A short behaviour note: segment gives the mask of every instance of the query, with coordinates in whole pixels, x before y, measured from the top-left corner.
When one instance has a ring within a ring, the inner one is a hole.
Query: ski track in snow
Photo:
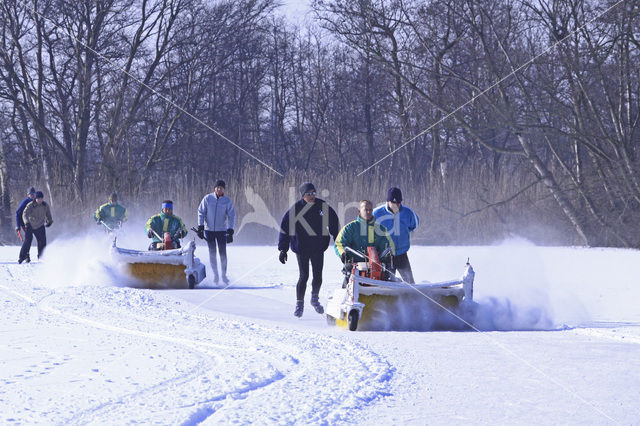
[[[10,376],[1,378],[0,413],[17,412],[1,421],[87,424],[103,418],[116,423],[200,423],[299,422],[328,423],[348,421],[350,412],[388,394],[393,369],[387,361],[363,345],[324,335],[211,317],[201,312],[191,312],[189,307],[157,292],[115,287],[70,287],[51,290],[31,282],[32,271],[38,264],[15,267],[5,266],[6,274],[14,280],[1,285],[5,304],[24,303],[26,318],[2,318],[5,324],[22,322],[28,327],[50,327],[68,331],[67,335],[77,335],[73,328],[82,328],[86,337],[95,347],[95,352],[76,353],[73,342],[49,345],[45,342],[13,342],[15,352],[29,353],[32,377]],[[26,397],[23,408],[5,406],[3,394],[21,394],[23,386],[43,386],[38,398]],[[55,380],[53,373],[61,369],[78,369],[58,390],[44,389],[45,385]],[[109,400],[93,399],[92,395],[104,395],[103,386],[111,387]],[[264,418],[255,419],[256,405],[263,407]],[[344,369],[340,360],[350,359],[350,369]],[[60,347],[57,351],[37,350],[42,347]],[[155,371],[152,376],[142,373],[151,368]],[[85,364],[95,364],[99,368],[87,369]],[[244,405],[250,405],[252,410],[243,410]],[[79,400],[72,395],[84,395]],[[2,309],[6,313],[17,310]],[[113,347],[102,347],[102,342]]]

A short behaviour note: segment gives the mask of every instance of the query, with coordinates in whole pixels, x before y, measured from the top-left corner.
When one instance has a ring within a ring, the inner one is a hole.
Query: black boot
[[[312,307],[313,306],[317,313],[322,314],[324,313],[324,310],[322,305],[320,304],[318,295],[314,295],[312,294],[310,303]]]
[[[294,316],[298,317],[299,318],[303,315],[304,305],[304,301],[302,300],[297,300],[295,312],[294,310]]]

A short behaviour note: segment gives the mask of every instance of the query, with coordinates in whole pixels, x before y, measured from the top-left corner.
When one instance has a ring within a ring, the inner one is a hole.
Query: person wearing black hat
[[[197,233],[198,237],[207,241],[209,252],[211,266],[214,273],[214,281],[217,285],[219,281],[216,252],[216,245],[220,258],[220,262],[222,279],[225,284],[228,284],[230,280],[227,276],[227,261],[226,244],[233,242],[233,238],[236,213],[233,202],[228,196],[224,195],[226,185],[223,180],[217,180],[214,187],[214,192],[207,195],[203,198],[198,208],[198,226]]]
[[[386,203],[379,206],[374,209],[373,214],[377,222],[384,226],[388,231],[394,243],[396,251],[393,260],[392,272],[399,271],[404,281],[411,284],[415,283],[411,267],[407,253],[410,247],[410,233],[414,231],[419,224],[419,216],[411,209],[401,204],[403,200],[401,190],[396,187],[391,187],[387,192]]]
[[[98,208],[94,214],[94,218],[98,225],[103,225],[107,231],[113,231],[121,227],[122,223],[126,221],[128,217],[126,208],[118,203],[118,198],[117,193],[113,192],[109,197],[109,201]]]
[[[16,227],[15,229],[19,239],[22,240],[21,231],[26,232],[25,225],[22,216],[24,210],[29,203],[35,199],[35,195],[36,191],[34,187],[30,187],[27,193],[27,196],[20,204],[16,212]]]
[[[34,200],[28,203],[22,214],[23,222],[26,230],[24,239],[19,256],[18,263],[27,262],[31,261],[29,253],[34,234],[37,240],[38,254],[38,258],[42,257],[46,244],[46,235],[45,226],[49,227],[53,222],[49,206],[44,200],[44,194],[40,191],[36,191]]]
[[[316,197],[316,190],[313,184],[309,182],[304,182],[299,189],[302,198],[292,206],[285,214],[281,222],[278,246],[280,262],[284,264],[287,260],[287,252],[289,248],[296,254],[299,271],[299,277],[296,288],[296,307],[293,315],[301,318],[304,308],[304,299],[309,273],[309,264],[310,262],[313,272],[311,300],[311,304],[318,313],[323,314],[324,310],[319,301],[319,293],[322,282],[322,272],[325,252],[329,245],[331,235],[335,240],[340,229],[339,221],[336,212],[324,201]]]

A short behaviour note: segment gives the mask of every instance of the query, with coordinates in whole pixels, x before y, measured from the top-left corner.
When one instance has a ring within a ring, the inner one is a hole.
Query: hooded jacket
[[[385,203],[373,210],[373,214],[377,222],[384,226],[388,231],[395,245],[396,251],[396,255],[400,255],[406,253],[410,247],[410,233],[414,231],[419,224],[419,217],[413,210],[401,204],[398,213],[394,214]]]
[[[212,231],[227,231],[227,229],[233,229],[235,224],[235,211],[233,203],[231,199],[224,194],[219,198],[213,193],[205,195],[198,208],[198,225],[205,225],[205,230]]]

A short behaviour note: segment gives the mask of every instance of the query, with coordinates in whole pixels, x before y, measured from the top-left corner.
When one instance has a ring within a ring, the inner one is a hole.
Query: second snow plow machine
[[[389,253],[385,251],[380,257],[374,247],[368,247],[367,256],[347,247],[346,249],[359,257],[364,257],[366,261],[345,265],[345,274],[348,278],[341,288],[336,289],[326,305],[326,316],[328,324],[351,330],[424,330],[465,328],[466,320],[460,321],[472,311],[473,303],[473,285],[475,273],[468,261],[461,278],[437,283],[424,282],[417,284],[409,284],[396,277],[380,260]]]
[[[133,286],[139,288],[162,289],[173,289],[188,288],[192,289],[206,278],[205,266],[193,255],[196,247],[194,241],[190,241],[182,248],[173,249],[170,238],[166,234],[160,250],[148,251],[131,250],[117,247],[115,237],[111,249],[111,257],[123,269],[125,274],[134,279]]]

